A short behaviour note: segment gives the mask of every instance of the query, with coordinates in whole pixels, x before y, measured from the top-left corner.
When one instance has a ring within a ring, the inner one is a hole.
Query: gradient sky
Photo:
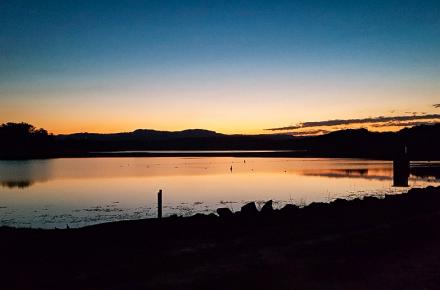
[[[11,121],[26,121],[54,133],[130,131],[139,128],[178,130],[189,128],[204,128],[226,133],[263,133],[265,128],[283,127],[301,122],[403,115],[409,112],[439,114],[440,110],[432,105],[440,103],[440,1],[187,1],[43,1],[10,1],[0,1],[0,123]]]

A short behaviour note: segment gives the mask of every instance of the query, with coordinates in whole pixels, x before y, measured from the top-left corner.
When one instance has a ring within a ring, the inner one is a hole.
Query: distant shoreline
[[[39,155],[15,156],[6,157],[2,156],[0,160],[16,160],[39,159],[71,158],[95,158],[106,157],[104,158],[113,157],[281,157],[279,158],[288,157],[319,157],[311,154],[304,150],[227,150],[197,150],[198,152],[194,150],[172,150],[175,151],[181,151],[179,152],[172,152],[169,150],[158,150],[132,150],[128,151],[112,151],[94,152],[72,153],[59,153]],[[141,152],[143,151],[150,151],[148,152]]]
[[[403,129],[397,132],[371,132],[365,129],[351,129],[336,131],[319,136],[299,137],[288,135],[227,135],[205,130],[187,130],[176,132],[172,132],[149,130],[136,130],[132,132],[109,134],[98,134],[84,133],[54,136],[49,134],[43,129],[37,129],[30,124],[22,123],[9,123],[3,126],[3,133],[0,132],[0,159],[34,159],[86,157],[169,157],[190,156],[221,157],[225,156],[236,157],[305,157],[350,158],[361,158],[381,160],[392,160],[406,151],[410,160],[440,160],[439,142],[440,130],[440,124],[432,125],[422,125]]]
[[[201,150],[197,153],[192,152],[195,150],[187,150],[190,152],[186,153],[184,151],[176,153],[168,152],[161,153],[160,150],[150,150],[156,152],[139,152],[132,150],[134,151],[95,152],[73,153],[60,153],[36,155],[14,156],[4,156],[0,157],[0,160],[20,160],[43,159],[72,158],[101,158],[116,157],[114,158],[123,157],[281,157],[279,158],[288,157],[319,157],[303,152],[295,151],[267,151],[265,152],[253,150],[237,152],[235,150],[231,152],[212,152],[212,150],[207,150],[204,152]]]
[[[15,156],[4,156],[0,157],[0,160],[21,160],[44,159],[73,158],[109,158],[113,157],[117,158],[122,157],[231,157],[264,158],[355,158],[373,160],[383,160],[392,161],[394,158],[379,156],[366,156],[358,154],[321,154],[314,152],[310,152],[306,150],[248,150],[231,150],[231,152],[211,152],[214,150],[207,150],[204,153],[202,149],[196,154],[193,149],[186,153],[183,151],[174,153],[164,149],[164,153],[159,152],[162,150],[151,150],[152,152],[138,152],[134,151],[95,152],[81,153],[60,153],[37,155]],[[412,161],[440,161],[440,158],[436,157],[432,159],[420,158],[413,158]]]

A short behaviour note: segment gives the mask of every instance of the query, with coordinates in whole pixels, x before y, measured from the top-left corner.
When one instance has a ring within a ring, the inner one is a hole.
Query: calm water
[[[91,158],[15,161],[0,161],[0,225],[50,228],[70,226],[74,227],[117,220],[156,216],[156,195],[159,188],[164,190],[164,215],[176,214],[188,215],[200,212],[207,213],[214,212],[216,208],[227,206],[237,211],[247,201],[262,202],[271,199],[275,201],[275,206],[280,207],[287,203],[305,205],[314,201],[330,201],[339,197],[350,198],[368,195],[396,194],[409,189],[392,186],[392,162],[351,159],[254,158],[211,157],[162,157],[158,158]],[[409,182],[410,187],[421,187],[440,184],[439,176],[428,172],[422,164],[416,174],[411,174]]]

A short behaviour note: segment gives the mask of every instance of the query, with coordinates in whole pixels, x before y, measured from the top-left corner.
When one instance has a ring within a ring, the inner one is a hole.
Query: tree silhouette
[[[52,137],[45,129],[38,129],[32,125],[27,123],[15,123],[10,122],[0,125],[0,148],[1,152],[0,155],[13,156],[17,157],[38,154],[47,153],[52,142]]]

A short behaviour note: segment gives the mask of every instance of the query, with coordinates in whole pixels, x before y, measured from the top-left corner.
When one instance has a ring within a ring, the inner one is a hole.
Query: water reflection
[[[436,162],[413,162],[411,165],[410,171],[411,175],[432,180],[440,180],[440,163]]]
[[[390,162],[384,161],[372,161],[344,159],[303,159],[249,158],[247,164],[245,159],[224,157],[161,157],[157,158],[88,158],[16,161],[0,161],[0,185],[9,188],[25,188],[43,182],[62,179],[86,179],[136,177],[185,176],[215,175],[227,172],[239,174],[246,173],[287,173],[308,176],[317,176],[331,178],[357,178],[383,180],[390,180],[393,175],[393,168]],[[423,178],[433,180],[440,180],[440,164],[436,163],[419,162],[411,164],[410,179]]]
[[[409,175],[405,175],[396,180],[396,175],[394,170],[390,168],[376,169],[368,169],[364,168],[360,169],[334,169],[302,171],[303,176],[318,176],[332,178],[358,178],[376,180],[389,180],[393,179],[393,186],[409,187],[409,181],[425,180],[428,181],[440,181],[440,165],[433,165],[419,164],[417,165],[411,165]]]
[[[19,161],[0,161],[0,182],[1,186],[11,188],[20,188],[22,189],[33,185],[38,182],[45,182],[52,179],[52,166],[53,160],[21,160]]]
[[[1,181],[1,186],[11,188],[20,188],[22,189],[30,186],[35,183],[27,180],[17,181],[5,180],[7,181]]]
[[[392,175],[392,170],[387,168],[373,169],[362,168],[358,169],[326,169],[320,170],[320,169],[304,171],[300,172],[305,176],[317,176],[331,178],[353,178],[353,179],[357,178],[369,180],[390,180]]]
[[[17,161],[0,161],[0,225],[43,227],[64,226],[68,223],[72,227],[108,221],[156,216],[156,194],[159,189],[164,189],[164,216],[172,214],[192,214],[198,212],[209,213],[220,207],[227,206],[237,211],[243,203],[250,201],[262,202],[271,199],[280,207],[286,203],[307,204],[314,201],[329,201],[335,198],[357,197],[374,194],[378,195],[395,194],[408,189],[392,188],[392,163],[387,161],[379,161],[348,159],[306,159],[209,157],[187,158],[177,157],[152,158],[96,158]],[[437,172],[433,174],[422,164],[412,169],[409,181],[409,187],[418,187],[439,183]]]

